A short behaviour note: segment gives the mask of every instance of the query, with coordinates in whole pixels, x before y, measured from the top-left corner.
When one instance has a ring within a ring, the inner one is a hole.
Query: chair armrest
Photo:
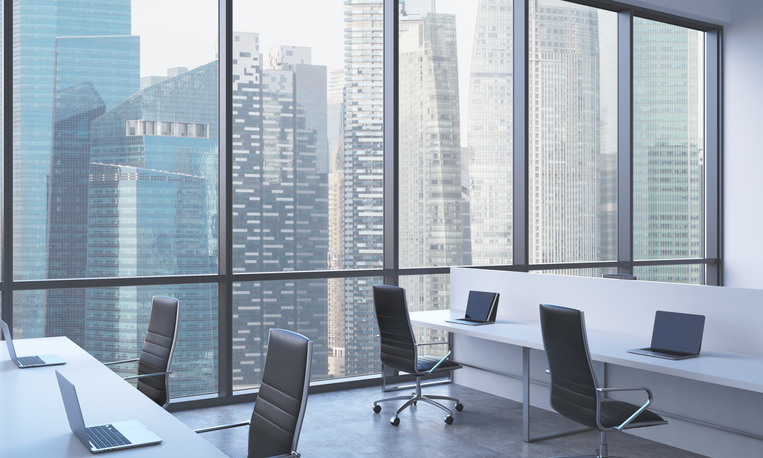
[[[133,376],[124,377],[123,380],[137,379],[142,378],[155,376],[162,375],[168,375],[172,373],[172,371],[168,371],[164,372],[160,372],[147,374],[144,374]]]
[[[599,423],[601,397],[602,393],[618,391],[645,391],[647,394],[647,402],[642,406],[620,425],[615,427],[618,431],[623,429],[642,413],[642,412],[646,410],[653,400],[653,395],[650,389],[645,387],[610,388],[602,388],[600,387],[596,389],[597,391],[597,423]],[[601,427],[600,423],[598,426]]]
[[[196,429],[193,431],[200,434],[208,432],[237,427],[250,425],[250,420],[245,421],[237,423],[222,425],[215,426],[203,428]],[[285,455],[288,456],[290,455]]]
[[[112,365],[126,363],[135,362],[139,361],[139,358],[131,358],[133,359],[129,359],[111,362],[103,363],[103,364],[107,366]]]
[[[446,355],[437,362],[431,369],[427,371],[427,373],[431,373],[436,369],[450,356],[452,352],[449,351]]]

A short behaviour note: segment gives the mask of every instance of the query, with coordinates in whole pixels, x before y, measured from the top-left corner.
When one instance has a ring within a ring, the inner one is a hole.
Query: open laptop
[[[140,422],[136,420],[86,427],[84,421],[75,387],[61,373],[55,370],[64,405],[71,429],[80,441],[93,453],[97,453],[160,443],[162,439],[148,429]]]
[[[447,322],[467,325],[482,325],[494,323],[496,319],[497,308],[499,299],[499,293],[479,291],[470,291],[469,294],[464,318],[447,320]]]
[[[691,358],[699,355],[702,341],[705,320],[705,316],[699,315],[662,311],[657,311],[655,315],[651,346],[647,348],[628,350],[632,353],[674,360]]]
[[[65,361],[58,356],[54,354],[34,356],[17,357],[9,328],[7,324],[4,321],[0,320],[0,325],[2,329],[3,336],[6,342],[9,354],[12,361],[20,368],[26,368],[59,365],[65,364]]]

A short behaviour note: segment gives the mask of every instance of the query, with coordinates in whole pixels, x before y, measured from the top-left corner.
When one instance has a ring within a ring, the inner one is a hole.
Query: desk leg
[[[525,442],[533,442],[577,433],[590,430],[593,428],[584,427],[557,433],[548,434],[532,437],[530,433],[530,388],[531,384],[530,373],[530,348],[524,346],[522,352],[523,364],[523,433],[522,437]]]

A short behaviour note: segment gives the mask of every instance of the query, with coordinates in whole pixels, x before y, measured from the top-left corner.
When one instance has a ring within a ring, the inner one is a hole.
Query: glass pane
[[[704,32],[639,18],[634,18],[633,146],[634,150],[633,167],[633,237],[634,259],[700,258],[704,256],[704,138]],[[682,267],[670,273],[664,269],[656,269],[653,273],[662,272],[676,282],[697,283],[700,278],[699,270]],[[659,281],[665,280],[657,277],[650,278]]]
[[[529,24],[529,137],[529,258],[531,263],[551,263],[608,260],[616,259],[617,183],[617,14],[559,0],[540,0],[530,3]]]
[[[166,20],[177,17],[178,9],[167,1],[94,0],[46,2],[23,0],[14,3],[14,129],[14,279],[138,276],[212,273],[217,271],[217,163],[218,73],[215,51],[217,39],[217,1],[195,2],[194,14],[174,23]]]
[[[512,0],[429,1],[400,0],[399,91],[399,175],[399,219],[400,267],[428,267],[460,265],[512,264],[512,182],[513,73]]]
[[[188,285],[146,286],[139,287],[56,289],[44,291],[18,291],[14,293],[14,338],[66,336],[103,363],[139,357],[145,337],[151,310],[151,300],[154,295],[166,295],[181,300],[180,325],[170,379],[171,397],[216,393],[218,389],[218,301],[216,284],[194,284]],[[137,375],[135,364],[113,366],[121,376]],[[75,307],[51,307],[50,304],[79,304]],[[48,299],[47,306],[40,306],[39,297]]]
[[[400,267],[443,266],[465,264],[465,247],[469,246],[468,221],[464,219],[465,192],[468,187],[468,162],[466,158],[467,136],[462,134],[460,95],[459,79],[457,21],[466,22],[476,7],[475,1],[462,5],[440,2],[435,12],[434,1],[400,1],[399,92],[399,213]],[[466,37],[463,41],[471,41],[471,37]],[[462,56],[464,63],[468,56]]]
[[[663,282],[705,285],[705,276],[706,266],[703,264],[690,264],[689,265],[657,266],[634,267],[634,274],[639,280]]]
[[[234,283],[233,322],[233,384],[235,390],[252,388],[259,385],[267,351],[268,331],[272,328],[282,328],[301,333],[314,342],[311,380],[318,380],[339,377],[365,375],[380,372],[379,347],[371,291],[372,284],[381,283],[382,278],[358,278],[354,279],[328,279]],[[347,293],[358,288],[362,293],[357,298]]]
[[[233,83],[233,272],[295,271],[381,267],[382,179],[382,7],[380,1],[318,2],[303,0],[264,3],[238,0],[234,2]],[[322,32],[315,34],[315,25],[319,21]]]

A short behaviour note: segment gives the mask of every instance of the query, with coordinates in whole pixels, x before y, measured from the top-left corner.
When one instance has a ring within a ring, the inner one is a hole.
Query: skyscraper
[[[311,64],[310,48],[287,46],[273,48],[268,60],[271,68],[264,68],[257,34],[236,32],[234,36],[234,127],[233,205],[234,209],[234,272],[245,272],[317,270],[327,268],[328,248],[328,163],[327,146],[326,67]],[[272,327],[286,327],[304,334],[314,341],[313,377],[327,377],[327,285],[325,281],[242,282],[234,284],[234,387],[243,388],[259,384],[268,330]]]
[[[345,71],[345,112],[343,162],[344,195],[343,230],[343,256],[345,269],[382,268],[383,239],[382,234],[383,210],[383,3],[379,0],[346,0],[345,5]],[[375,280],[368,278],[346,278],[344,284],[344,314],[345,367],[346,375],[359,375],[377,372],[379,368],[378,347],[371,287]]]
[[[210,273],[216,271],[215,240],[208,235],[217,215],[218,138],[217,109],[218,65],[215,61],[142,90],[96,119],[92,124],[91,160],[89,169],[87,273],[93,277],[175,275]],[[90,288],[86,291],[85,349],[101,360],[124,359],[135,356],[147,328],[152,295],[163,294],[181,298],[180,336],[173,366],[174,375],[171,379],[173,396],[195,393],[214,392],[216,388],[215,372],[217,348],[217,285],[195,284],[186,286],[152,287]]]
[[[512,216],[513,194],[513,51],[512,0],[480,0],[478,4],[469,85],[468,132],[472,262],[476,265],[512,264],[513,221]]]
[[[399,57],[399,220],[400,267],[425,267],[458,265],[463,262],[463,224],[462,211],[460,114],[455,15],[428,13],[411,18],[401,17]],[[447,275],[425,275],[405,278],[406,295],[411,310],[450,308],[450,286]],[[433,340],[421,335],[419,341]]]
[[[46,278],[82,278],[87,276],[88,171],[90,160],[90,125],[92,121],[136,92],[139,84],[139,36],[96,36],[92,37],[60,37],[55,40],[55,67],[54,75],[56,99],[53,106],[52,143],[49,176],[46,253],[47,257]],[[49,336],[66,335],[80,345],[84,345],[84,290],[78,289],[46,290],[44,333]]]
[[[13,133],[14,175],[13,213],[14,217],[14,273],[16,279],[43,279],[47,275],[46,246],[48,191],[47,180],[50,170],[54,97],[56,86],[54,74],[56,66],[56,37],[88,37],[104,35],[129,35],[131,31],[130,2],[126,0],[63,0],[51,3],[31,0],[14,0],[14,54],[13,59],[14,99],[13,118],[24,121],[15,124]],[[22,307],[16,309],[26,336],[43,335],[43,306]],[[30,293],[24,296],[28,304],[43,304],[43,296]],[[129,64],[125,69],[130,74]]]
[[[704,165],[702,156],[704,119],[701,94],[704,90],[701,57],[703,50],[703,32],[644,19],[635,19],[633,40],[634,96],[633,221],[634,259],[699,258],[704,257]],[[690,283],[703,283],[704,266],[699,265],[640,267],[637,272],[640,279]]]
[[[529,168],[528,180],[530,263],[556,263],[600,260],[600,221],[601,201],[600,184],[601,156],[600,68],[598,15],[596,9],[556,0],[541,0],[530,5],[528,42],[529,104],[528,130]]]

